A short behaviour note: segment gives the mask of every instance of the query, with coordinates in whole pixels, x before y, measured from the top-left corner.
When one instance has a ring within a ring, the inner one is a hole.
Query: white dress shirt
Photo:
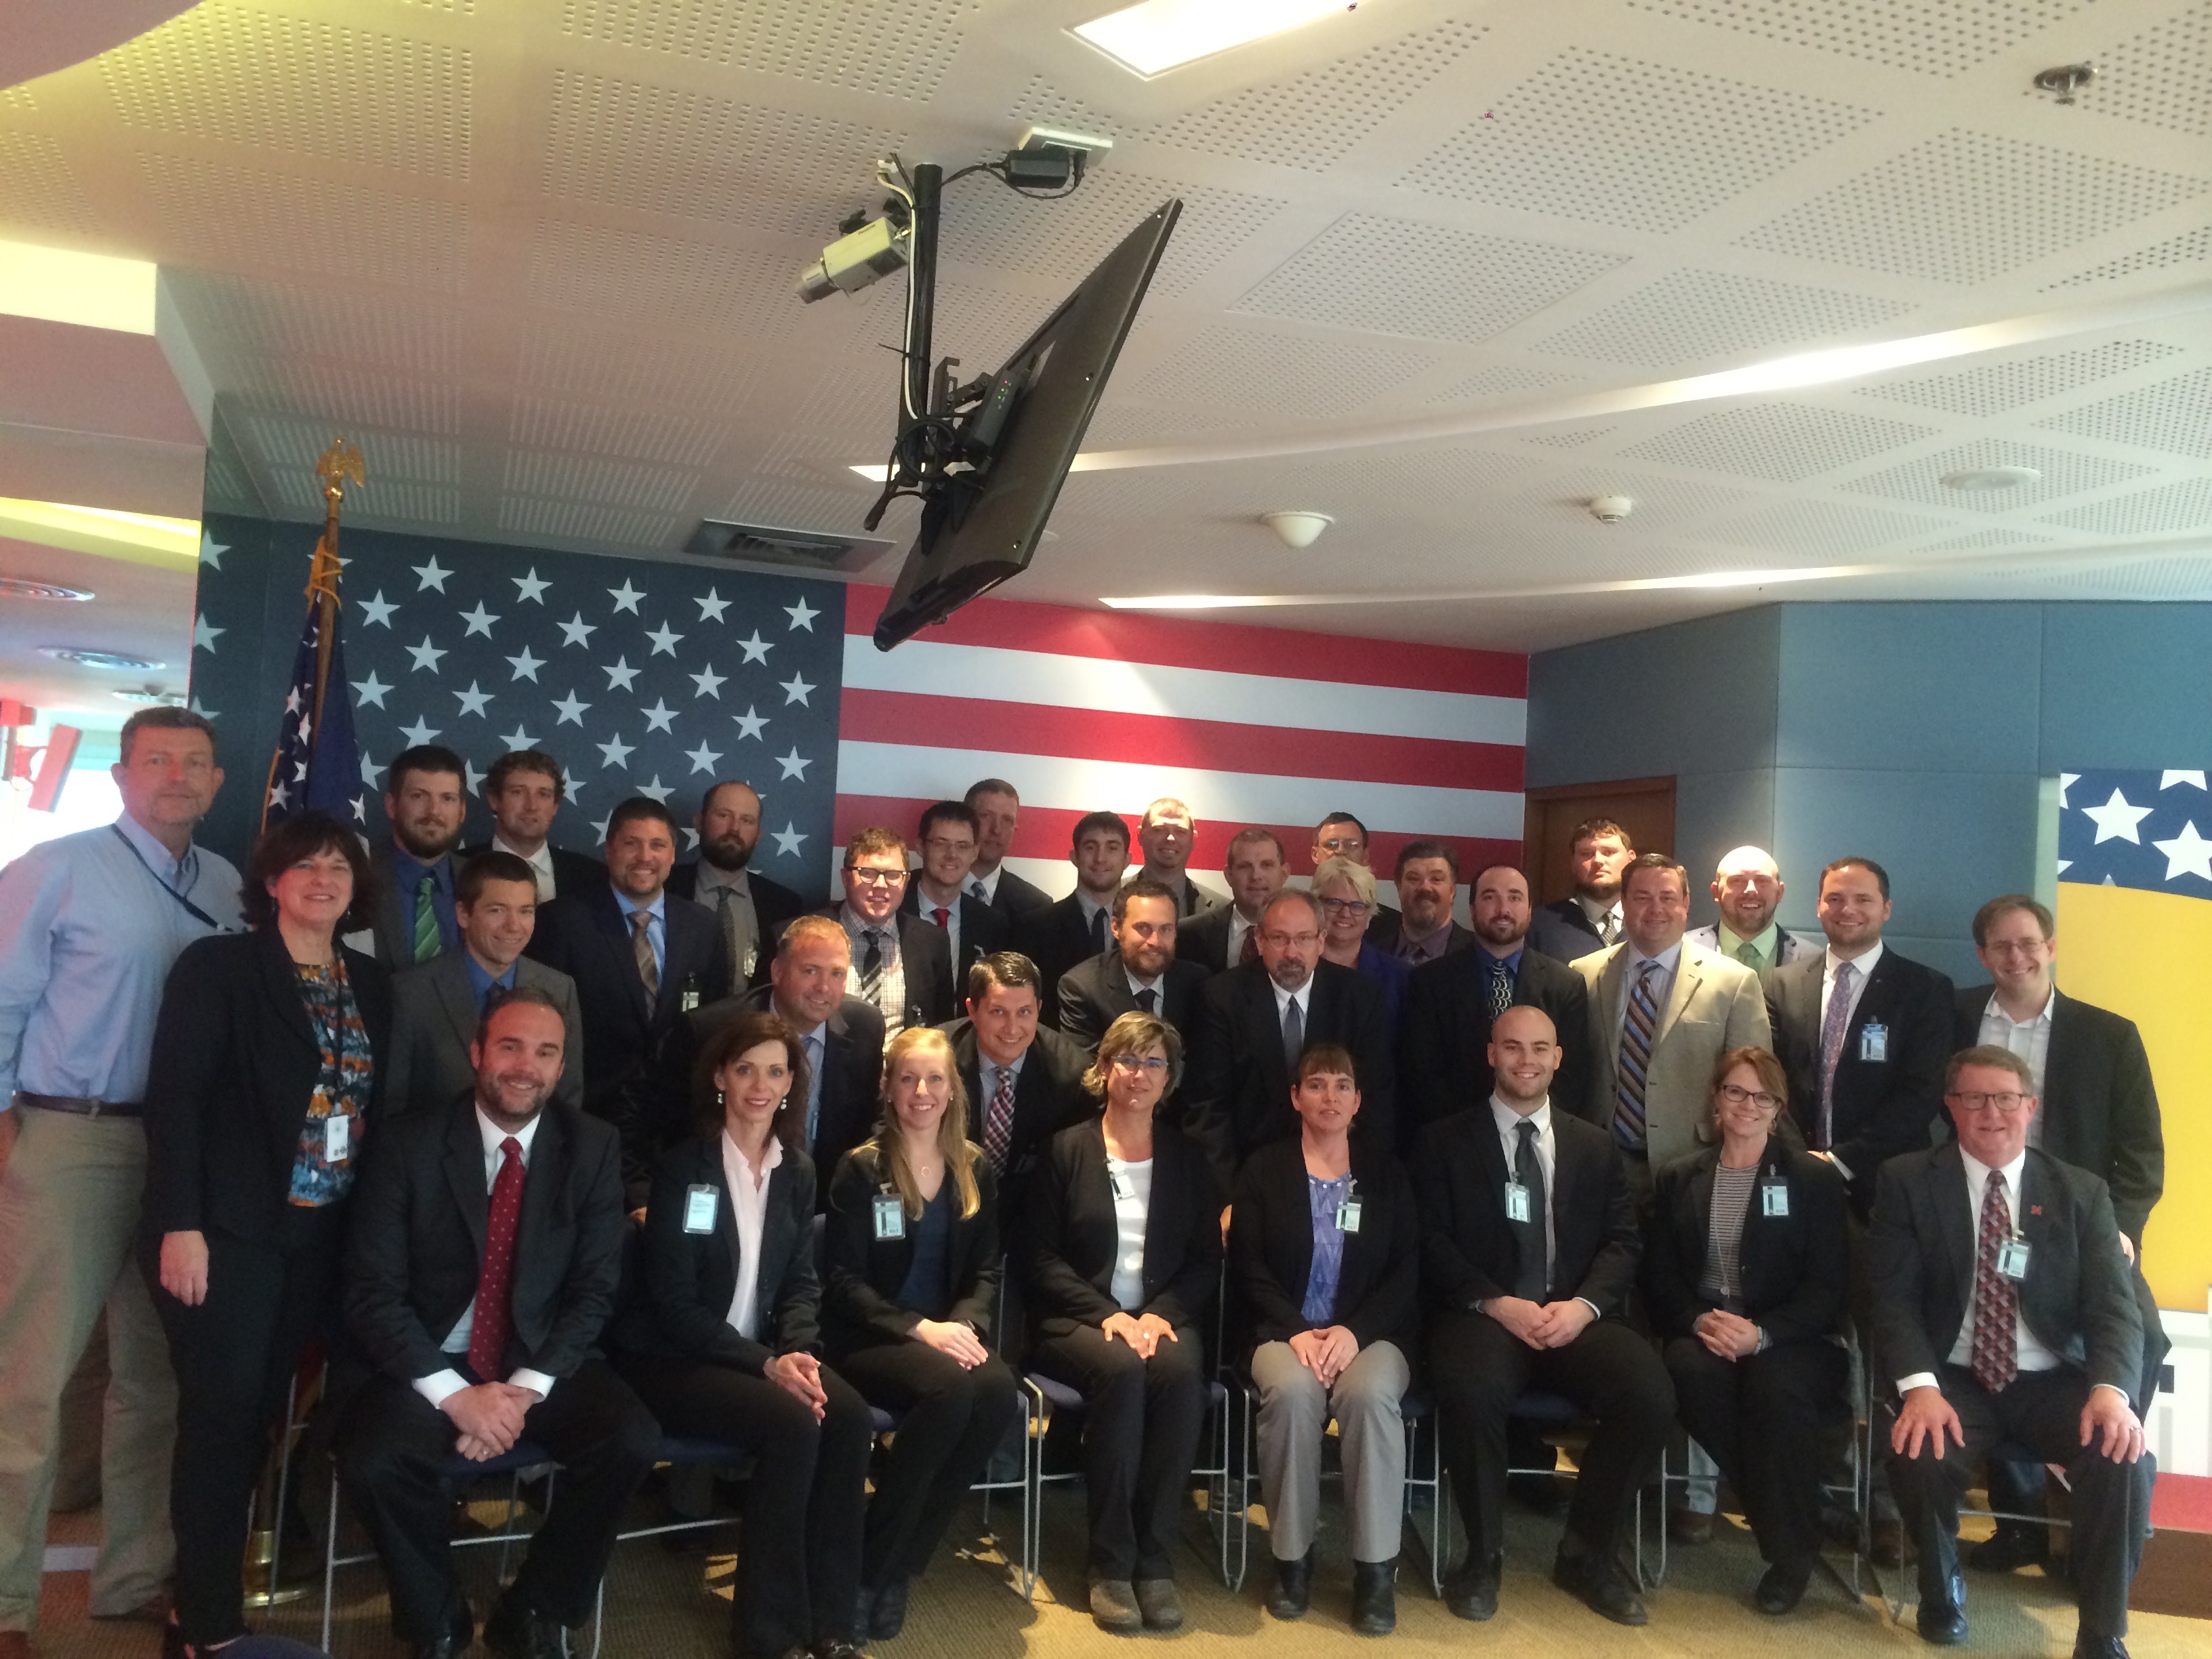
[[[988,905],[994,902],[996,888],[1004,866],[1002,863],[986,872],[978,868],[971,868],[963,890],[979,897]]]
[[[521,859],[532,867],[535,878],[538,899],[540,903],[549,902],[558,896],[550,843],[541,842],[535,854],[526,854],[505,842],[495,832],[489,844],[491,850],[507,853]]]
[[[916,901],[921,920],[933,926],[937,926],[936,910],[942,908],[948,913],[943,930],[946,935],[950,958],[957,975],[961,960],[962,916],[961,912],[962,890],[957,890],[949,902],[941,904],[917,883]]]
[[[1109,1153],[1106,1159],[1114,1200],[1117,1232],[1116,1254],[1108,1290],[1110,1297],[1122,1310],[1135,1313],[1143,1307],[1143,1274],[1146,1234],[1155,1161],[1126,1162]]]
[[[1545,1229],[1547,1259],[1555,1263],[1558,1258],[1554,1209],[1556,1189],[1556,1139],[1548,1097],[1525,1120],[1536,1124],[1535,1152],[1545,1188]],[[1488,1102],[1500,1140],[1509,1180],[1512,1176],[1519,1148],[1518,1126],[1524,1118],[1493,1094]],[[1577,1297],[1596,1316],[1601,1316],[1600,1309],[1587,1298]]]
[[[2033,1079],[2033,1087],[2039,1099],[2044,1092],[2056,988],[2051,989],[2039,1012],[2026,1022],[2013,1022],[1993,994],[1984,1011],[1977,1036],[1980,1044],[2003,1048],[2027,1063]],[[2028,1120],[2027,1143],[2032,1148],[2042,1146],[2045,1114],[2039,1109]]]
[[[748,1340],[761,1340],[762,1311],[758,1297],[762,1247],[769,1176],[782,1163],[782,1142],[772,1134],[757,1182],[750,1166],[726,1127],[721,1137],[722,1161],[739,1243],[735,1290],[725,1321]]]
[[[510,1134],[520,1144],[526,1179],[540,1117],[533,1117],[530,1122],[513,1133],[498,1126],[477,1106],[476,1115],[483,1146],[487,1193],[494,1187],[504,1158],[503,1145]],[[412,1387],[435,1408],[447,1398],[470,1385],[457,1370],[447,1368],[414,1381]],[[474,1297],[440,1346],[447,1354],[465,1356],[470,1346],[476,1306]],[[548,1396],[556,1379],[530,1368],[517,1368],[507,1380],[512,1385],[533,1390],[543,1398]]]
[[[1314,979],[1310,976],[1294,992],[1285,990],[1271,980],[1270,984],[1274,994],[1279,1030],[1288,1008],[1294,1001],[1298,1006],[1301,1031],[1310,1040],[1310,1000]]]
[[[1218,968],[1233,969],[1240,964],[1244,939],[1256,924],[1256,921],[1246,918],[1241,909],[1232,903],[1227,939],[1226,959],[1214,965]]]
[[[1870,976],[1884,953],[1884,946],[1878,941],[1863,954],[1849,960],[1854,971],[1849,994],[1850,999],[1846,1014],[1846,1026],[1854,1016]],[[1820,1021],[1816,1030],[1825,1032],[1829,1008],[1841,960],[1832,945],[1826,950],[1820,1006]]]
[[[1577,893],[1575,901],[1594,928],[1597,930],[1601,937],[1618,941],[1625,938],[1624,921],[1621,902],[1618,897],[1608,904],[1597,904]]]

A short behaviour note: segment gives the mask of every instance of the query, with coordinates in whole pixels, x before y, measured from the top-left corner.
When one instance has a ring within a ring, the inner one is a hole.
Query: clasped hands
[[[1170,1323],[1152,1312],[1136,1316],[1122,1310],[1109,1316],[1102,1322],[1102,1329],[1108,1341],[1118,1337],[1142,1358],[1152,1358],[1162,1340],[1179,1341]]]
[[[963,1369],[973,1369],[988,1357],[988,1350],[969,1326],[955,1322],[921,1319],[910,1333],[913,1338],[951,1358]]]
[[[505,1454],[520,1438],[526,1413],[542,1397],[534,1390],[504,1382],[495,1381],[462,1388],[447,1395],[440,1406],[459,1430],[455,1449],[471,1461],[483,1462]]]
[[[1297,1333],[1287,1339],[1288,1345],[1302,1364],[1311,1370],[1323,1388],[1328,1389],[1358,1356],[1360,1348],[1357,1338],[1347,1328],[1338,1325]]]
[[[1588,1304],[1576,1297],[1544,1304],[1508,1295],[1488,1299],[1483,1310],[1529,1347],[1539,1349],[1561,1348],[1574,1340],[1595,1316]]]
[[[1713,1355],[1731,1362],[1758,1352],[1760,1329],[1755,1322],[1725,1310],[1713,1310],[1701,1316],[1694,1323],[1693,1332]]]

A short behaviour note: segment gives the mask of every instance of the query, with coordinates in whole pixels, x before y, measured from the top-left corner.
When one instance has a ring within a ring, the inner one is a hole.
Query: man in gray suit
[[[1778,968],[1814,952],[1816,947],[1784,929],[1774,920],[1786,889],[1775,859],[1764,849],[1748,844],[1729,851],[1719,862],[1710,889],[1720,909],[1720,921],[1690,931],[1688,941],[1744,963],[1765,978]]]
[[[464,865],[457,881],[455,909],[462,933],[459,948],[402,971],[394,978],[392,1034],[386,1098],[392,1111],[440,1110],[474,1086],[476,1073],[468,1053],[485,1004],[494,990],[533,988],[545,992],[561,1013],[567,1032],[563,1068],[554,1097],[580,1107],[582,1096],[582,1041],[574,984],[568,975],[521,955],[534,931],[537,896],[535,873],[527,861],[509,852],[487,852]]]

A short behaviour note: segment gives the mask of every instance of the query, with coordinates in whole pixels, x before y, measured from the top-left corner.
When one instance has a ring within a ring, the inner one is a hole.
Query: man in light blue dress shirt
[[[121,732],[121,759],[112,768],[125,807],[117,823],[37,845],[0,875],[0,1659],[23,1659],[38,1608],[47,1520],[58,1462],[61,1395],[104,1309],[108,1319],[111,1378],[104,1417],[102,1540],[91,1577],[90,1610],[95,1616],[132,1616],[156,1603],[173,1564],[167,1498],[176,1396],[165,1340],[131,1248],[139,1216],[147,1155],[142,1117],[155,1019],[170,965],[192,939],[240,927],[240,875],[231,864],[191,839],[222,781],[210,721],[182,709],[160,707],[134,714]]]

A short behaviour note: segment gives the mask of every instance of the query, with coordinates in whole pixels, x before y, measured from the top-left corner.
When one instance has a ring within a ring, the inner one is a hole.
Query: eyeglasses
[[[848,866],[845,872],[847,878],[860,885],[875,887],[886,887],[903,883],[908,879],[908,872],[905,871],[891,871],[875,869],[864,869]]]
[[[1124,1054],[1114,1056],[1109,1064],[1115,1069],[1132,1074],[1164,1074],[1170,1069],[1170,1063],[1164,1057]]]
[[[1956,1108],[1972,1114],[1990,1111],[2003,1115],[2009,1115],[2024,1109],[2033,1102],[2033,1097],[2016,1091],[2005,1091],[1997,1093],[1960,1092],[1952,1094],[1948,1098]]]
[[[1318,944],[1322,936],[1318,932],[1309,931],[1293,933],[1279,930],[1268,930],[1261,935],[1264,942],[1279,948],[1305,948]]]
[[[2050,941],[2039,939],[2029,940],[1990,939],[1982,948],[1986,953],[2004,960],[2017,957],[2032,960],[2039,957],[2048,945]]]
[[[1363,837],[1354,836],[1333,836],[1322,839],[1318,843],[1326,852],[1340,853],[1348,849],[1354,850],[1363,849],[1366,844]]]
[[[1763,1110],[1773,1109],[1780,1103],[1777,1096],[1760,1091],[1751,1091],[1732,1084],[1723,1084],[1716,1090],[1718,1097],[1731,1104],[1741,1104],[1748,1100]]]
[[[1354,916],[1365,915],[1373,908],[1368,902],[1356,899],[1322,897],[1320,902],[1324,909],[1331,913]]]

